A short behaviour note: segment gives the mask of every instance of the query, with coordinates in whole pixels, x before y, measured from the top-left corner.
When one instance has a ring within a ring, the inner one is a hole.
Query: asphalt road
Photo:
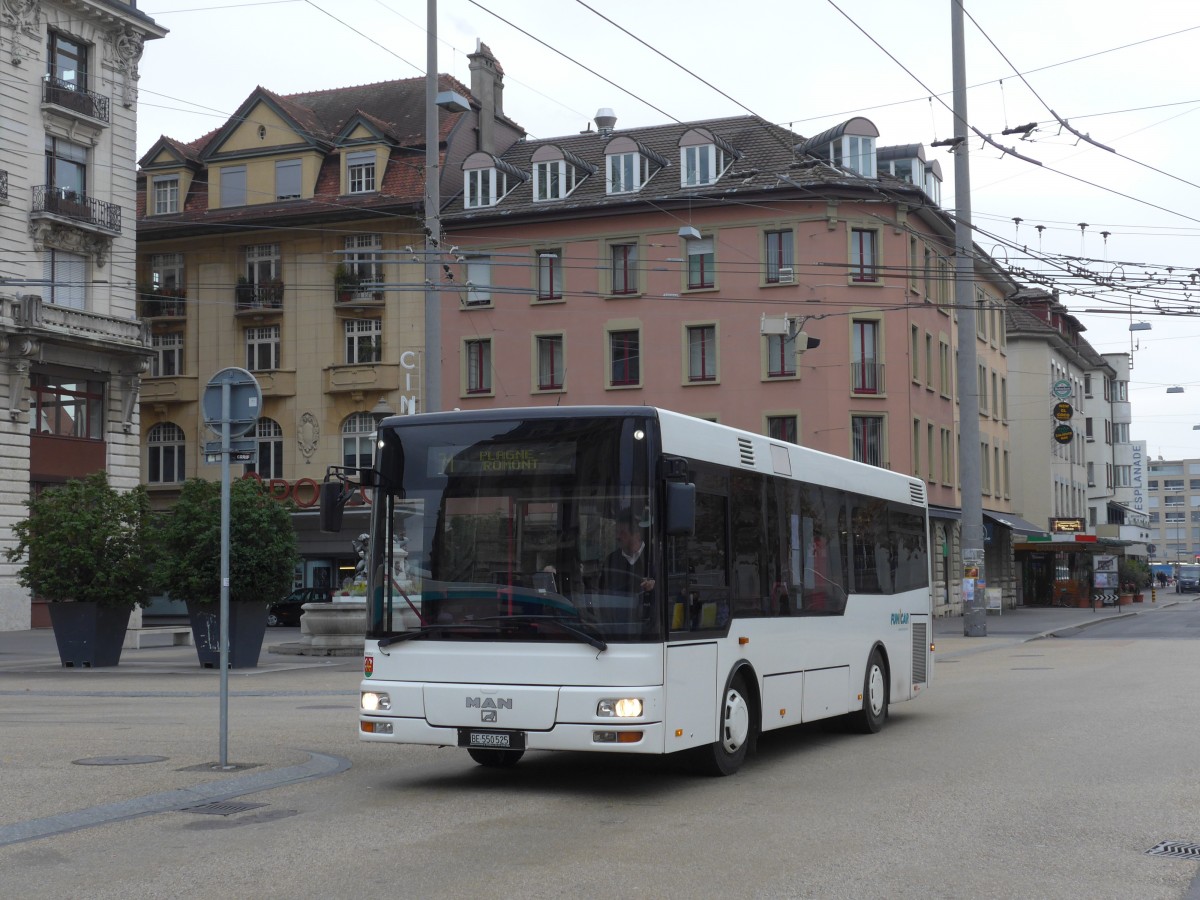
[[[1192,895],[1197,861],[1147,855],[1161,840],[1200,844],[1199,699],[1194,688],[1200,660],[1200,604],[1190,603],[1026,643],[1000,643],[939,658],[934,686],[917,701],[898,705],[881,735],[857,736],[810,726],[764,735],[757,754],[734,778],[712,779],[681,772],[669,759],[599,759],[581,754],[531,754],[509,772],[480,769],[459,749],[367,746],[356,741],[354,703],[358,661],[274,670],[232,679],[230,759],[247,767],[219,774],[202,764],[215,758],[214,675],[177,674],[147,683],[115,673],[98,687],[96,679],[22,678],[25,690],[0,695],[0,825],[138,795],[137,786],[201,786],[310,763],[314,758],[349,761],[349,768],[235,798],[258,806],[225,816],[169,811],[0,846],[0,897],[339,897],[360,894],[430,898],[490,896],[652,898],[1179,898]],[[102,769],[71,764],[78,758],[121,754],[162,756],[164,761]],[[3,769],[21,772],[17,790]]]

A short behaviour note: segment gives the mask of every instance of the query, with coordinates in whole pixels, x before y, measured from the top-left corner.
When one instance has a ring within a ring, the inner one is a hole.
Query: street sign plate
[[[228,427],[230,436],[241,436],[253,430],[261,413],[261,389],[255,377],[247,370],[235,367],[228,367],[217,372],[208,383],[202,398],[202,410],[205,423],[214,432],[220,435],[223,417],[222,407],[223,385],[229,385]]]

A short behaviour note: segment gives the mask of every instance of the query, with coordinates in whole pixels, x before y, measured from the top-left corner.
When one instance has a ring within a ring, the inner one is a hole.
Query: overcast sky
[[[970,125],[1042,166],[1006,155],[976,137],[969,147],[976,242],[998,259],[1051,279],[1099,352],[1133,352],[1133,440],[1146,440],[1151,457],[1200,457],[1200,365],[1200,235],[1200,175],[1195,164],[1200,127],[1200,88],[1193,76],[1200,53],[1200,5],[1191,0],[964,0]],[[943,206],[953,207],[953,158],[931,144],[952,134],[951,0],[761,0],[654,3],[605,0],[438,0],[438,69],[470,84],[467,56],[478,39],[489,45],[505,71],[504,111],[537,139],[583,131],[600,106],[614,109],[618,129],[752,112],[810,137],[857,114],[871,119],[880,129],[879,145],[923,143],[929,159],[941,159],[945,180]],[[188,142],[223,124],[257,84],[283,94],[423,76],[426,62],[425,0],[269,0],[224,4],[207,0],[141,0],[139,7],[172,33],[147,45],[141,64],[138,153],[143,154],[161,134]],[[1061,127],[1050,110],[1106,149],[1089,144]],[[1079,271],[1110,279],[1128,290],[1103,290]],[[1044,419],[1050,447],[1052,397],[1047,390]],[[1027,138],[1001,131],[1035,123]],[[1129,331],[1130,322],[1150,322],[1151,330]]]

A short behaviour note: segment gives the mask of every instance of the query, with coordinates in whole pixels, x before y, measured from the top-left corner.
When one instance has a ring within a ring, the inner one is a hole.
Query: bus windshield
[[[381,431],[370,547],[367,636],[375,639],[457,641],[585,641],[601,648],[612,642],[662,640],[662,583],[656,576],[660,551],[652,526],[656,509],[650,485],[654,438],[653,420],[627,416],[562,419],[481,419],[446,427],[435,420],[387,422]]]

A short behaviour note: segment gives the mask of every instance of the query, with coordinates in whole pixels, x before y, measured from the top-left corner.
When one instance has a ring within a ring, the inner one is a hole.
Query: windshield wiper
[[[559,616],[526,614],[507,616],[497,616],[473,620],[477,622],[522,622],[537,623],[546,622],[554,625],[601,651],[607,650],[608,645],[603,639],[585,629],[582,620],[578,619],[578,627],[574,622],[566,621]]]
[[[409,640],[435,632],[449,630],[496,630],[495,625],[483,625],[470,622],[463,622],[459,623],[437,623],[419,626],[414,629],[384,637],[377,642],[377,646],[382,649],[397,643]]]

